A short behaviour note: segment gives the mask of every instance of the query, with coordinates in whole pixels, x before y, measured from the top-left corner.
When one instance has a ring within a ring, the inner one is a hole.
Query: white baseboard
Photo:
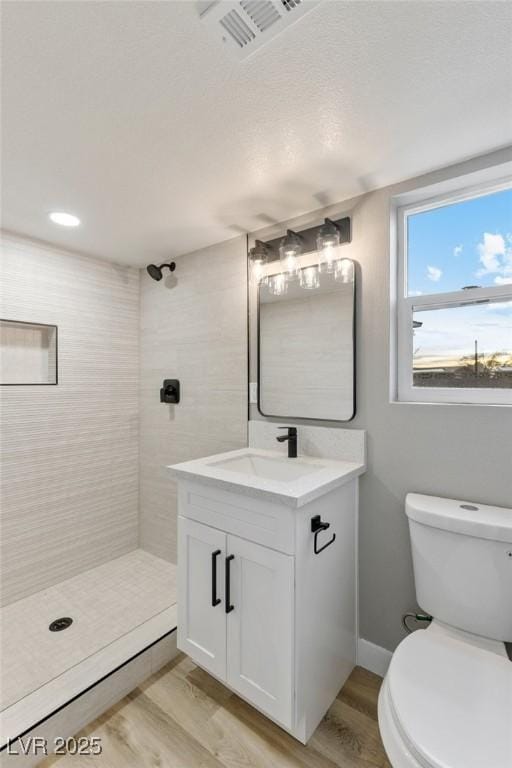
[[[367,640],[359,637],[357,651],[357,661],[358,665],[383,677],[385,676],[392,656],[392,652],[382,647],[378,646]]]

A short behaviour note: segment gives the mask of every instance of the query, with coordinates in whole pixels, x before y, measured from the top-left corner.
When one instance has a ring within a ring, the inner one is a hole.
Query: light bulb
[[[266,267],[268,260],[268,250],[266,244],[261,241],[257,240],[256,241],[255,245],[251,250],[249,254],[249,258],[251,278],[255,283],[258,283],[264,279],[266,271]]]
[[[320,283],[319,275],[319,271],[317,266],[310,266],[301,270],[300,275],[300,287],[310,290],[318,288]]]
[[[290,251],[284,253],[281,257],[281,262],[284,270],[291,276],[295,276],[298,272],[298,264],[296,252]]]
[[[291,277],[296,277],[299,272],[299,263],[298,258],[302,251],[302,242],[300,236],[291,230],[287,230],[287,233],[281,242],[280,249],[280,258],[283,271]]]
[[[325,219],[324,223],[319,229],[317,237],[317,246],[319,258],[319,264],[321,271],[333,272],[338,247],[340,243],[340,231],[336,224],[329,219]]]
[[[268,278],[268,287],[270,292],[274,295],[278,296],[286,294],[288,287],[288,283],[286,275],[282,273],[279,273]]]
[[[251,265],[251,272],[252,278],[254,282],[259,283],[263,279],[265,272],[265,263],[261,261],[253,261]]]

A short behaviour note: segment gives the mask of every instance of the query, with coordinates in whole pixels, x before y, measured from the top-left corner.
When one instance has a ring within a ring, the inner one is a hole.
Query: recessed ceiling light
[[[70,227],[74,227],[80,225],[80,219],[74,215],[64,212],[52,212],[48,215],[51,221],[62,226]]]

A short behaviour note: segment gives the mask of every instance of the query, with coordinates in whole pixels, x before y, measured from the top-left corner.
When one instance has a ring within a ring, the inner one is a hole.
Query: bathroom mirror
[[[355,277],[354,261],[341,258],[332,265],[332,271],[320,271],[318,265],[311,265],[300,269],[296,278],[286,279],[283,274],[269,276],[260,281],[258,288],[258,409],[262,415],[283,418],[298,418],[337,421],[350,421],[355,415]]]
[[[0,323],[0,385],[57,385],[57,326],[44,324],[2,319]]]

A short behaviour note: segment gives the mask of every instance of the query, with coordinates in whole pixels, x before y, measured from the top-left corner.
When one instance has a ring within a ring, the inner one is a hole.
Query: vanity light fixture
[[[288,278],[292,278],[297,276],[299,272],[299,264],[298,259],[303,249],[301,236],[292,230],[288,229],[284,238],[282,239],[279,250],[282,269]]]
[[[265,278],[265,271],[268,260],[268,248],[264,242],[256,239],[254,247],[250,250],[249,257],[251,279],[257,284]]]
[[[319,268],[315,265],[301,269],[300,274],[300,286],[305,289],[313,290],[319,287],[320,283]]]
[[[59,225],[67,227],[75,227],[80,225],[80,219],[76,216],[72,214],[64,212],[56,212],[58,211],[49,213],[49,217],[52,222]]]
[[[325,218],[324,223],[319,229],[317,236],[317,245],[320,269],[323,271],[334,272],[334,265],[336,258],[336,252],[341,240],[339,226],[329,218]]]

